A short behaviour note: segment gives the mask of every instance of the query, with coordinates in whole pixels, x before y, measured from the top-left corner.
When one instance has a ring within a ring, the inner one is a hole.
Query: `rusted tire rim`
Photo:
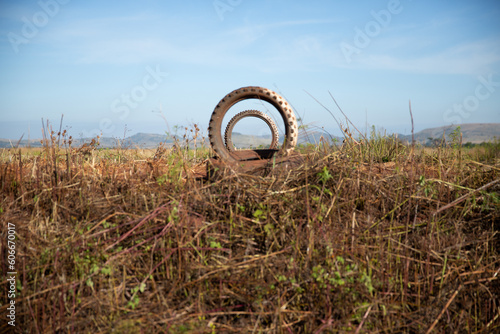
[[[279,131],[276,125],[270,116],[260,111],[256,110],[246,110],[235,115],[229,122],[226,128],[224,136],[225,143],[225,147],[231,152],[235,151],[234,145],[232,141],[232,135],[233,129],[237,122],[247,117],[255,117],[260,119],[264,121],[269,127],[271,131],[272,135],[272,140],[269,149],[275,149],[278,147],[279,139]]]
[[[225,96],[218,104],[213,111],[209,124],[209,137],[212,148],[221,159],[230,162],[236,162],[237,160],[225,146],[223,140],[221,133],[222,122],[227,111],[235,104],[241,101],[249,99],[259,99],[270,103],[278,110],[283,120],[285,128],[285,137],[284,142],[279,152],[280,155],[288,155],[293,151],[297,143],[298,135],[298,128],[296,119],[293,111],[285,99],[275,92],[265,88],[253,86],[243,87],[233,91]]]

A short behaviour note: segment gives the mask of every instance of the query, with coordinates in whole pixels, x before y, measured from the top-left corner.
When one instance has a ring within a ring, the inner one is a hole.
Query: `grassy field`
[[[305,163],[292,169],[277,165],[257,174],[236,174],[221,169],[213,180],[196,179],[194,171],[203,169],[211,150],[204,148],[171,149],[161,146],[154,150],[99,150],[97,144],[71,149],[66,139],[52,135],[41,149],[5,149],[0,152],[0,250],[2,269],[0,304],[0,332],[35,333],[452,333],[491,333],[500,331],[500,181],[500,142],[467,149],[455,142],[436,148],[409,147],[390,137],[373,136],[362,143],[347,142],[341,150],[330,142],[299,149]],[[8,226],[15,226],[16,311],[14,328],[6,317],[11,286],[8,278]]]

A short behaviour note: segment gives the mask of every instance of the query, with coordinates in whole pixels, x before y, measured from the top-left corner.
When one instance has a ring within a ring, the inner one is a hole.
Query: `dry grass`
[[[499,145],[481,153],[450,147],[430,150],[412,149],[391,138],[373,138],[368,142],[348,146],[340,152],[324,143],[306,152],[304,164],[295,170],[272,168],[264,176],[224,174],[212,182],[192,178],[190,170],[209,156],[208,150],[173,150],[160,147],[154,151],[59,148],[53,139],[40,151],[6,150],[0,151],[1,258],[7,259],[6,223],[17,225],[17,264],[16,331],[35,333],[56,332],[67,333],[225,333],[240,332],[263,333],[423,333],[427,332],[468,333],[488,333],[500,330],[499,235],[500,222]],[[7,310],[7,281],[2,277],[1,314]],[[0,331],[9,329],[4,316]],[[5,261],[1,272],[7,272]]]

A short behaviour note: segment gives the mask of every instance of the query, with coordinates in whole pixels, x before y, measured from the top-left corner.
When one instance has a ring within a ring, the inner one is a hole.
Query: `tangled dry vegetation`
[[[174,150],[161,146],[155,151],[125,150],[98,150],[96,142],[82,150],[59,146],[53,139],[41,150],[10,149],[1,151],[0,174],[1,243],[2,273],[7,272],[6,224],[15,224],[17,233],[17,292],[16,331],[20,333],[138,333],[322,333],[491,333],[500,330],[500,260],[499,251],[500,205],[499,196],[500,156],[498,143],[478,149],[465,150],[457,146],[426,149],[408,147],[391,138],[372,138],[368,142],[347,146],[340,151],[324,142],[303,152],[305,162],[294,170],[274,165],[261,176],[220,171],[214,180],[196,179],[191,171],[211,154],[207,149]],[[0,312],[6,314],[7,281],[1,277]],[[10,329],[2,316],[0,331]]]

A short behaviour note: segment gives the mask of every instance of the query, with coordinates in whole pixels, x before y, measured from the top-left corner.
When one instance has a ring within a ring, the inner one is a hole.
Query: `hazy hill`
[[[165,135],[142,133],[138,133],[124,139],[106,137],[100,138],[100,148],[112,148],[116,147],[129,148],[156,148],[161,142],[170,145],[174,142]],[[462,143],[479,143],[491,141],[495,138],[500,138],[500,123],[477,123],[473,124],[463,124],[459,126],[462,134]],[[415,140],[420,143],[425,144],[429,143],[433,140],[441,140],[445,136],[447,141],[450,140],[450,135],[459,125],[448,126],[426,129],[415,133]],[[264,136],[259,136],[245,135],[237,132],[233,132],[232,140],[236,147],[257,147],[261,145],[269,145],[271,141],[270,135]],[[320,142],[321,137],[329,140],[334,139],[342,143],[342,138],[334,137],[322,131],[300,131],[298,144],[305,144],[309,143],[316,144]],[[23,140],[19,142],[19,147],[41,147],[40,139],[34,140]],[[8,148],[17,146],[18,140],[0,139],[0,148]],[[73,147],[81,146],[84,142],[88,142],[92,139],[87,138],[83,139],[75,139],[73,143]],[[411,135],[398,135],[399,138],[405,141],[411,141]],[[283,141],[282,135],[279,142]],[[205,145],[209,145],[206,139]],[[201,144],[201,137],[198,142]]]
[[[450,140],[450,135],[459,125],[462,136],[462,143],[464,144],[469,142],[476,144],[493,140],[495,137],[500,139],[500,123],[472,123],[470,124],[466,124],[446,126],[426,129],[415,133],[415,140],[420,143],[426,143],[430,142],[434,139],[441,140],[444,134],[447,141]],[[412,141],[411,135],[403,135],[398,137],[404,140]]]

